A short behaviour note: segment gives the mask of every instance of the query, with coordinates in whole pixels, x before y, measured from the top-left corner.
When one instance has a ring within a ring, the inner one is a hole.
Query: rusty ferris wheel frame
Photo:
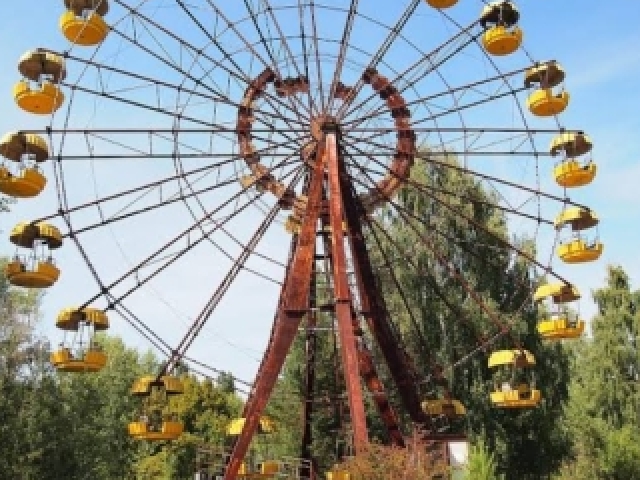
[[[487,61],[496,72],[483,79],[454,86],[444,80],[444,90],[422,95],[420,85],[429,76],[443,76],[439,70],[477,44],[481,31],[476,20],[465,26],[457,23],[447,11],[439,12],[457,32],[398,71],[385,59],[397,41],[416,46],[402,33],[424,1],[408,0],[373,52],[349,43],[357,19],[366,18],[357,0],[346,1],[340,9],[317,2],[289,2],[300,14],[297,37],[288,33],[278,16],[287,9],[273,0],[243,1],[246,14],[240,21],[229,18],[220,2],[207,1],[209,12],[242,47],[231,50],[185,1],[176,0],[176,7],[207,40],[207,48],[199,47],[146,12],[124,0],[110,0],[122,13],[172,41],[237,85],[226,90],[206,75],[198,77],[187,68],[173,63],[115,21],[109,33],[185,79],[181,83],[79,54],[73,48],[59,53],[83,71],[78,81],[61,84],[76,93],[166,117],[173,122],[169,128],[76,128],[68,122],[42,130],[59,149],[53,161],[59,209],[37,221],[60,219],[66,228],[63,236],[75,244],[99,286],[98,292],[83,303],[83,308],[101,298],[168,357],[159,377],[186,359],[187,351],[229,289],[252,255],[265,256],[256,249],[281,210],[292,211],[289,220],[294,232],[288,260],[281,263],[285,276],[270,339],[244,409],[245,427],[234,445],[224,479],[235,478],[303,317],[312,327],[318,300],[313,285],[319,224],[333,290],[333,303],[324,307],[336,320],[356,453],[367,440],[362,384],[369,390],[393,444],[404,445],[398,416],[379,377],[370,351],[362,340],[364,323],[381,351],[404,409],[415,423],[429,426],[429,417],[421,410],[418,389],[420,375],[401,343],[375,277],[376,268],[364,239],[365,230],[377,239],[378,252],[389,270],[391,263],[379,240],[386,234],[371,214],[383,204],[390,204],[406,221],[416,217],[392,200],[399,187],[408,184],[473,226],[474,220],[442,200],[448,196],[470,201],[457,193],[411,179],[410,171],[422,146],[421,137],[433,134],[441,140],[441,153],[465,157],[533,158],[536,163],[536,184],[526,185],[463,165],[450,165],[437,155],[420,155],[426,163],[451,169],[561,205],[579,205],[567,197],[541,190],[537,166],[550,153],[538,149],[536,138],[569,131],[557,124],[541,129],[529,125],[516,96],[527,89],[515,83],[534,62],[529,56],[521,67],[504,73],[492,58]],[[125,305],[126,299],[214,234],[226,235],[242,247],[233,264],[178,345],[169,345]],[[129,219],[239,183],[242,188],[213,210],[202,207],[203,213],[191,226],[111,282],[104,281],[81,240],[84,233]],[[126,159],[169,160],[177,164],[175,174],[87,202],[70,204],[64,172],[68,165],[88,159],[92,161]],[[122,89],[109,89],[102,77],[108,74],[225,107],[235,115],[235,123],[199,118],[177,107],[173,109],[126,95]],[[79,227],[73,226],[72,215],[176,182],[185,182],[177,195]],[[522,126],[442,126],[439,120],[507,99],[516,107]],[[510,326],[481,300],[470,284],[424,234],[417,232],[446,273],[457,280],[498,331],[482,340],[481,348],[509,333]],[[332,8],[345,16],[329,76],[322,50],[325,40],[315,32],[322,12]],[[92,139],[110,137],[114,146],[128,138],[162,137],[171,139],[175,149],[161,152],[155,147],[108,151],[93,149]],[[234,238],[224,225],[258,203],[264,218],[247,241]],[[181,135],[221,136],[235,146],[233,152],[185,148]],[[190,180],[212,169],[237,168],[242,161],[243,172],[201,188]],[[541,226],[553,226],[553,221],[505,202],[490,206]],[[511,243],[500,239],[507,251],[514,252],[567,284],[564,278]],[[166,259],[162,254],[197,229],[203,236]],[[353,68],[352,85],[341,81],[351,52],[367,58]],[[87,153],[68,152],[63,142],[77,136],[87,141]],[[160,264],[132,286],[117,294],[112,291],[154,263]],[[306,397],[313,397],[313,368],[307,365]],[[302,454],[310,456],[311,432],[305,427]],[[464,103],[465,95],[485,87],[492,92]],[[181,163],[188,160],[208,160],[208,164],[187,170]],[[433,289],[448,308],[459,313],[438,290],[437,282],[430,276]],[[250,57],[261,67],[252,75],[243,67]],[[429,381],[446,385],[443,373],[434,369]],[[305,426],[310,424],[313,402],[304,402]],[[446,99],[452,103],[436,111],[425,105]],[[234,202],[255,189],[259,193],[238,207]],[[353,289],[347,276],[347,264],[351,263],[356,279]],[[231,204],[233,211],[218,221],[214,217]],[[434,230],[433,234],[455,242],[446,232]],[[80,80],[84,75],[99,79],[95,84]],[[270,206],[262,199],[270,193],[276,202]],[[493,135],[481,149],[472,146]],[[250,28],[254,39],[245,35]]]

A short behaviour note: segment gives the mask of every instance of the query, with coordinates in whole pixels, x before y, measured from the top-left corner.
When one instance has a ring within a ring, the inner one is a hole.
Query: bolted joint
[[[325,133],[339,133],[339,125],[335,118],[331,117],[326,117],[321,127],[321,130]]]

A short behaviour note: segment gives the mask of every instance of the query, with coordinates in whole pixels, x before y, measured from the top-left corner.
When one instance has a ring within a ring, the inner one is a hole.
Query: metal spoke
[[[486,84],[490,84],[498,80],[521,74],[526,71],[526,68],[522,68],[505,73],[499,75],[460,86],[450,88],[446,90],[415,99],[407,102],[407,107],[429,102],[442,97],[469,90],[471,88],[475,88]],[[384,106],[364,116],[344,122],[345,125],[353,126],[355,128],[365,120],[377,116],[385,114],[386,115],[391,114],[391,110]],[[506,95],[514,94],[527,90],[523,87],[503,94],[488,95],[486,101],[491,101]],[[433,118],[427,118],[419,121],[413,121],[412,124],[419,124]],[[458,109],[452,109],[451,111],[458,111]],[[432,117],[437,119],[437,116]]]
[[[452,59],[461,52],[474,41],[474,37],[458,46],[448,53],[434,62],[434,58],[441,53],[446,48],[459,41],[461,37],[466,35],[471,29],[475,27],[475,22],[470,25],[440,45],[433,49],[396,76],[391,82],[394,86],[400,79],[407,79],[412,72],[422,66],[427,61],[430,67],[397,90],[401,93],[413,87],[420,81],[439,69],[448,61]],[[357,105],[351,107],[348,111],[344,113],[343,118],[346,118],[375,98],[375,94],[371,94]],[[381,112],[377,110],[369,115],[374,115]]]
[[[375,54],[373,54],[368,66],[370,68],[376,68],[377,66],[401,33],[409,19],[421,2],[421,0],[412,0],[396,23],[378,49]],[[353,89],[345,99],[343,104],[336,114],[336,118],[342,118],[352,102],[357,96],[364,85],[362,77],[356,84]]]
[[[503,238],[485,226],[481,224],[458,208],[453,207],[448,203],[438,198],[431,192],[426,189],[422,191],[433,200],[447,209],[457,218],[461,218],[470,224],[492,237],[507,250],[514,252],[527,261],[532,263],[553,276],[565,284],[571,284],[565,278],[541,263],[531,255]],[[389,203],[395,210],[403,213],[403,217],[407,220],[416,220],[421,223],[422,219],[411,212],[407,211],[400,205],[396,201],[389,199]],[[358,182],[358,180],[352,177],[353,182]],[[374,182],[369,177],[369,182]]]
[[[204,222],[213,220],[216,215],[246,192],[247,188],[242,188],[240,191],[231,196],[224,202],[214,209],[208,212],[201,218],[191,226],[166,243],[139,263],[137,265],[104,288],[107,292],[127,279],[137,276],[137,272],[141,269],[158,260],[164,258],[163,253],[176,244],[182,239],[188,239],[190,234],[201,226]],[[206,238],[222,228],[217,222],[216,226],[205,235],[196,240],[187,240],[187,246],[173,255],[159,268],[153,273],[147,276],[145,280],[141,280],[134,288],[129,290],[125,295],[121,295],[117,300],[120,301],[135,291],[156,275],[180,258],[184,254],[192,249]],[[249,200],[240,208],[235,210],[233,214],[227,216],[222,225],[227,222],[253,204],[253,200]],[[76,239],[75,231],[68,224],[71,239]],[[85,306],[89,305],[101,295],[97,294],[85,303]],[[67,213],[64,218],[68,218]]]
[[[351,34],[356,16],[359,0],[351,0],[350,3],[349,10],[341,39],[341,44],[332,81],[330,94],[327,107],[324,111],[331,112],[335,99],[336,87],[341,78],[347,51],[350,45]]]

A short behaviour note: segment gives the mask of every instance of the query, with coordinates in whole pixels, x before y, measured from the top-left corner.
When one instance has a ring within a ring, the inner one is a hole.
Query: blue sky
[[[589,3],[572,0],[559,2],[519,1],[527,51],[536,60],[558,59],[567,71],[566,87],[572,95],[570,108],[560,117],[560,125],[586,130],[595,142],[593,155],[600,168],[595,183],[570,195],[572,199],[591,206],[601,217],[600,237],[605,244],[604,258],[593,264],[567,267],[554,260],[553,267],[579,286],[584,295],[579,307],[587,318],[595,311],[588,292],[602,284],[607,264],[623,264],[637,286],[640,275],[640,262],[636,253],[640,214],[634,206],[638,198],[637,182],[640,177],[637,132],[640,128],[638,80],[640,76],[640,35],[633,21],[640,17],[640,4],[626,0]],[[231,232],[215,236],[216,246],[204,241],[195,250],[125,303],[143,320],[174,346],[231,265],[224,252],[235,256],[241,251],[234,238],[246,242],[265,215],[253,207],[252,213],[240,215],[230,228]],[[252,379],[269,333],[279,286],[243,271],[188,354],[246,379]],[[43,45],[58,51],[69,47],[56,26],[63,2],[49,2],[36,10],[23,1],[5,5],[5,23],[0,33],[3,68],[0,90],[4,92],[0,131],[45,127],[51,119],[21,113],[11,99],[11,87],[19,77],[14,64],[25,50]],[[81,241],[107,284],[194,221],[192,215],[181,203],[129,221],[112,224],[81,236]],[[77,161],[64,167],[71,205],[153,181],[175,172],[170,162],[133,161],[116,163]],[[407,24],[406,37],[389,51],[387,68],[403,69],[420,55],[409,42],[427,51],[441,43],[477,17],[482,2],[465,0],[448,12],[454,23],[422,3]],[[77,92],[52,121],[56,127],[68,122],[75,127],[171,127],[170,118]],[[56,257],[63,272],[60,282],[45,295],[42,330],[55,342],[62,336],[51,327],[58,309],[84,301],[97,293],[95,284],[73,245],[67,243]],[[184,76],[112,34],[93,58],[94,49],[71,49],[72,54],[179,85]],[[220,58],[206,37],[170,0],[147,2],[129,0],[131,6],[143,4],[142,12],[215,58]],[[431,77],[418,85],[424,90],[441,91],[444,81],[457,86],[496,74],[473,45],[446,65],[441,78]],[[152,104],[160,97],[165,106],[190,102],[183,115],[211,119],[211,103],[194,104],[197,99],[148,88],[129,89],[136,83],[116,74],[105,76],[111,92]],[[354,46],[348,49],[351,64],[344,69],[345,84],[355,80],[385,32],[369,20],[358,19],[354,26]],[[510,100],[467,111],[462,118],[445,118],[440,125],[517,126],[523,122]],[[220,33],[224,18],[234,20],[247,16],[240,2],[216,2],[224,16],[212,14],[205,2],[192,2],[198,19],[220,34],[219,41],[231,50],[245,48],[232,30]],[[536,186],[535,163],[526,160],[471,158],[473,168]],[[0,225],[5,233],[15,222],[55,212],[57,205],[52,183],[40,198],[17,203]],[[125,20],[117,25],[151,49],[188,64],[177,45],[168,35],[153,36]],[[226,82],[227,75],[202,61],[190,63],[190,72],[239,99],[240,86]],[[364,14],[390,24],[410,2],[405,0],[386,7],[387,2],[361,2]],[[259,250],[284,261],[289,241],[280,225],[271,230]],[[321,37],[338,40],[345,15],[325,12],[317,26]],[[132,147],[147,148],[148,138],[116,136],[106,140],[94,140],[95,150],[113,152],[118,141]],[[182,137],[192,148],[221,153],[230,151],[230,140],[218,137],[211,148],[208,137]],[[76,61],[69,64],[69,78],[95,90],[101,83],[95,68],[83,72]],[[121,334],[128,343],[145,348],[149,344],[113,314],[113,332]],[[548,192],[563,194],[550,180],[551,160],[541,160],[540,185]],[[297,9],[278,10],[281,27],[293,35],[297,25]],[[228,189],[201,196],[204,208],[211,209],[238,190]],[[501,71],[527,66],[526,56],[521,52],[512,57],[495,60]],[[254,258],[247,265],[278,279],[283,267]],[[65,153],[84,154],[87,150],[80,135],[65,139]],[[543,257],[549,257],[554,232],[540,231],[538,241]],[[250,75],[260,70],[260,63],[239,52],[237,59]],[[233,110],[217,104],[216,123],[233,122]],[[76,226],[97,221],[98,211],[72,217]],[[340,45],[335,41],[321,41],[321,49],[335,53]],[[172,143],[156,138],[153,148],[167,152]],[[114,6],[107,20],[119,21],[125,12]],[[520,222],[512,227],[518,233],[531,233],[531,226]],[[127,206],[124,200],[109,207],[107,216]],[[553,218],[559,205],[547,205],[544,217]],[[554,119],[545,122],[526,119],[534,126],[555,126]],[[328,0],[317,4],[342,7],[349,2]],[[323,76],[334,63],[328,56],[322,63]],[[294,76],[297,67],[285,62],[280,67]],[[202,215],[202,206],[189,202],[196,218]],[[204,95],[210,93],[187,81],[183,84]],[[9,255],[13,247],[4,239],[1,248]],[[197,168],[197,161],[184,161],[185,169]],[[248,20],[238,27],[244,32],[252,31]],[[542,138],[537,148],[544,150],[550,138]],[[428,107],[447,109],[446,100]],[[284,52],[278,41],[272,43],[275,52]],[[196,184],[203,188],[211,175]],[[273,4],[297,4],[283,0]],[[115,292],[124,292],[131,282]],[[44,171],[51,177],[50,164]]]

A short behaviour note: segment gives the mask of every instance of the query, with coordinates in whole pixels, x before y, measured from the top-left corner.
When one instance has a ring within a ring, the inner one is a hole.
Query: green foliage
[[[216,383],[218,388],[227,393],[235,393],[236,391],[234,376],[229,372],[219,373]]]
[[[576,478],[613,480],[640,478],[640,451],[638,447],[640,438],[640,390],[637,385],[640,378],[640,353],[638,349],[640,330],[640,291],[631,292],[628,275],[619,267],[609,267],[606,287],[598,290],[593,295],[599,310],[592,324],[593,338],[580,344],[573,350],[571,396],[565,423],[574,440],[572,461],[563,466],[560,478]]]
[[[127,423],[133,420],[139,401],[130,395],[130,389],[135,379],[156,369],[157,363],[151,354],[140,355],[137,351],[127,348],[120,339],[101,335],[99,340],[108,358],[108,364],[103,370],[94,374],[60,374],[58,378],[65,405],[68,409],[68,429],[71,434],[69,439],[76,453],[73,457],[76,462],[74,470],[89,477],[102,479],[125,478],[131,474],[131,466],[137,457],[137,443],[128,436]]]
[[[185,394],[171,402],[189,432],[176,442],[146,443],[128,437],[127,424],[135,419],[141,402],[130,395],[130,388],[136,378],[158,371],[158,362],[151,353],[141,354],[125,346],[121,339],[101,335],[99,340],[109,360],[103,371],[92,374],[56,374],[48,364],[50,345],[34,335],[41,295],[39,291],[15,289],[8,284],[4,275],[0,274],[0,439],[0,478],[52,480],[70,478],[102,480],[143,479],[192,479],[194,470],[196,445],[206,442],[220,442],[227,422],[239,414],[241,403],[227,380],[223,389],[210,382],[185,376]]]
[[[241,405],[240,399],[232,393],[217,386],[210,380],[200,381],[193,376],[183,375],[184,394],[170,399],[170,410],[176,413],[184,424],[185,432],[178,440],[170,442],[158,442],[142,445],[142,452],[134,468],[139,479],[177,480],[193,478],[197,447],[204,444],[221,445],[225,440],[225,431],[230,420],[240,415]]]
[[[495,460],[495,456],[492,454],[481,439],[476,444],[471,446],[469,454],[469,460],[466,472],[466,478],[469,480],[503,480],[505,479],[504,475],[498,475],[496,471],[497,467]]]
[[[10,212],[10,205],[16,203],[16,199],[11,197],[4,196],[0,196],[0,213]]]
[[[332,467],[338,460],[338,445],[344,447],[345,437],[339,433],[341,426],[341,404],[335,395],[342,392],[343,377],[336,365],[334,338],[330,331],[322,331],[316,335],[316,380],[314,386],[314,398],[319,400],[313,403],[314,412],[312,418],[312,450],[320,468],[324,470]],[[268,443],[268,450],[275,457],[286,456],[301,457],[303,421],[304,386],[305,376],[306,339],[300,335],[296,340],[284,366],[283,371],[267,410],[267,414],[274,418],[278,426],[278,431],[267,438],[254,441],[259,451],[267,450],[259,444]],[[327,315],[319,315],[318,324],[328,328],[333,324]]]
[[[638,478],[640,474],[640,433],[637,428],[631,425],[626,425],[618,430],[611,430],[607,432],[602,459],[602,478],[605,479],[617,480]]]
[[[398,200],[384,211],[378,220],[386,229],[375,229],[370,239],[380,265],[393,262],[394,268],[380,270],[383,289],[392,317],[399,328],[402,344],[406,345],[423,375],[428,375],[436,364],[449,365],[460,362],[461,366],[450,371],[448,379],[453,395],[465,404],[469,413],[466,426],[473,438],[482,438],[495,456],[497,468],[509,478],[540,478],[556,470],[568,450],[568,439],[558,425],[568,395],[569,357],[559,344],[543,344],[536,330],[538,313],[528,298],[533,282],[526,257],[516,255],[504,247],[507,241],[530,253],[533,249],[530,239],[509,237],[504,213],[496,207],[498,200],[482,188],[478,181],[454,168],[417,161],[411,176],[417,183],[428,187],[406,186],[400,193]],[[527,410],[501,410],[489,405],[488,396],[493,386],[492,375],[487,366],[487,357],[477,350],[478,343],[499,333],[496,318],[512,326],[512,334],[502,337],[492,345],[492,349],[513,348],[517,341],[537,357],[536,387],[543,391],[544,401],[540,407]],[[456,166],[456,159],[444,158],[441,162]],[[398,295],[396,282],[405,293],[404,299]],[[465,358],[470,351],[476,354]]]

